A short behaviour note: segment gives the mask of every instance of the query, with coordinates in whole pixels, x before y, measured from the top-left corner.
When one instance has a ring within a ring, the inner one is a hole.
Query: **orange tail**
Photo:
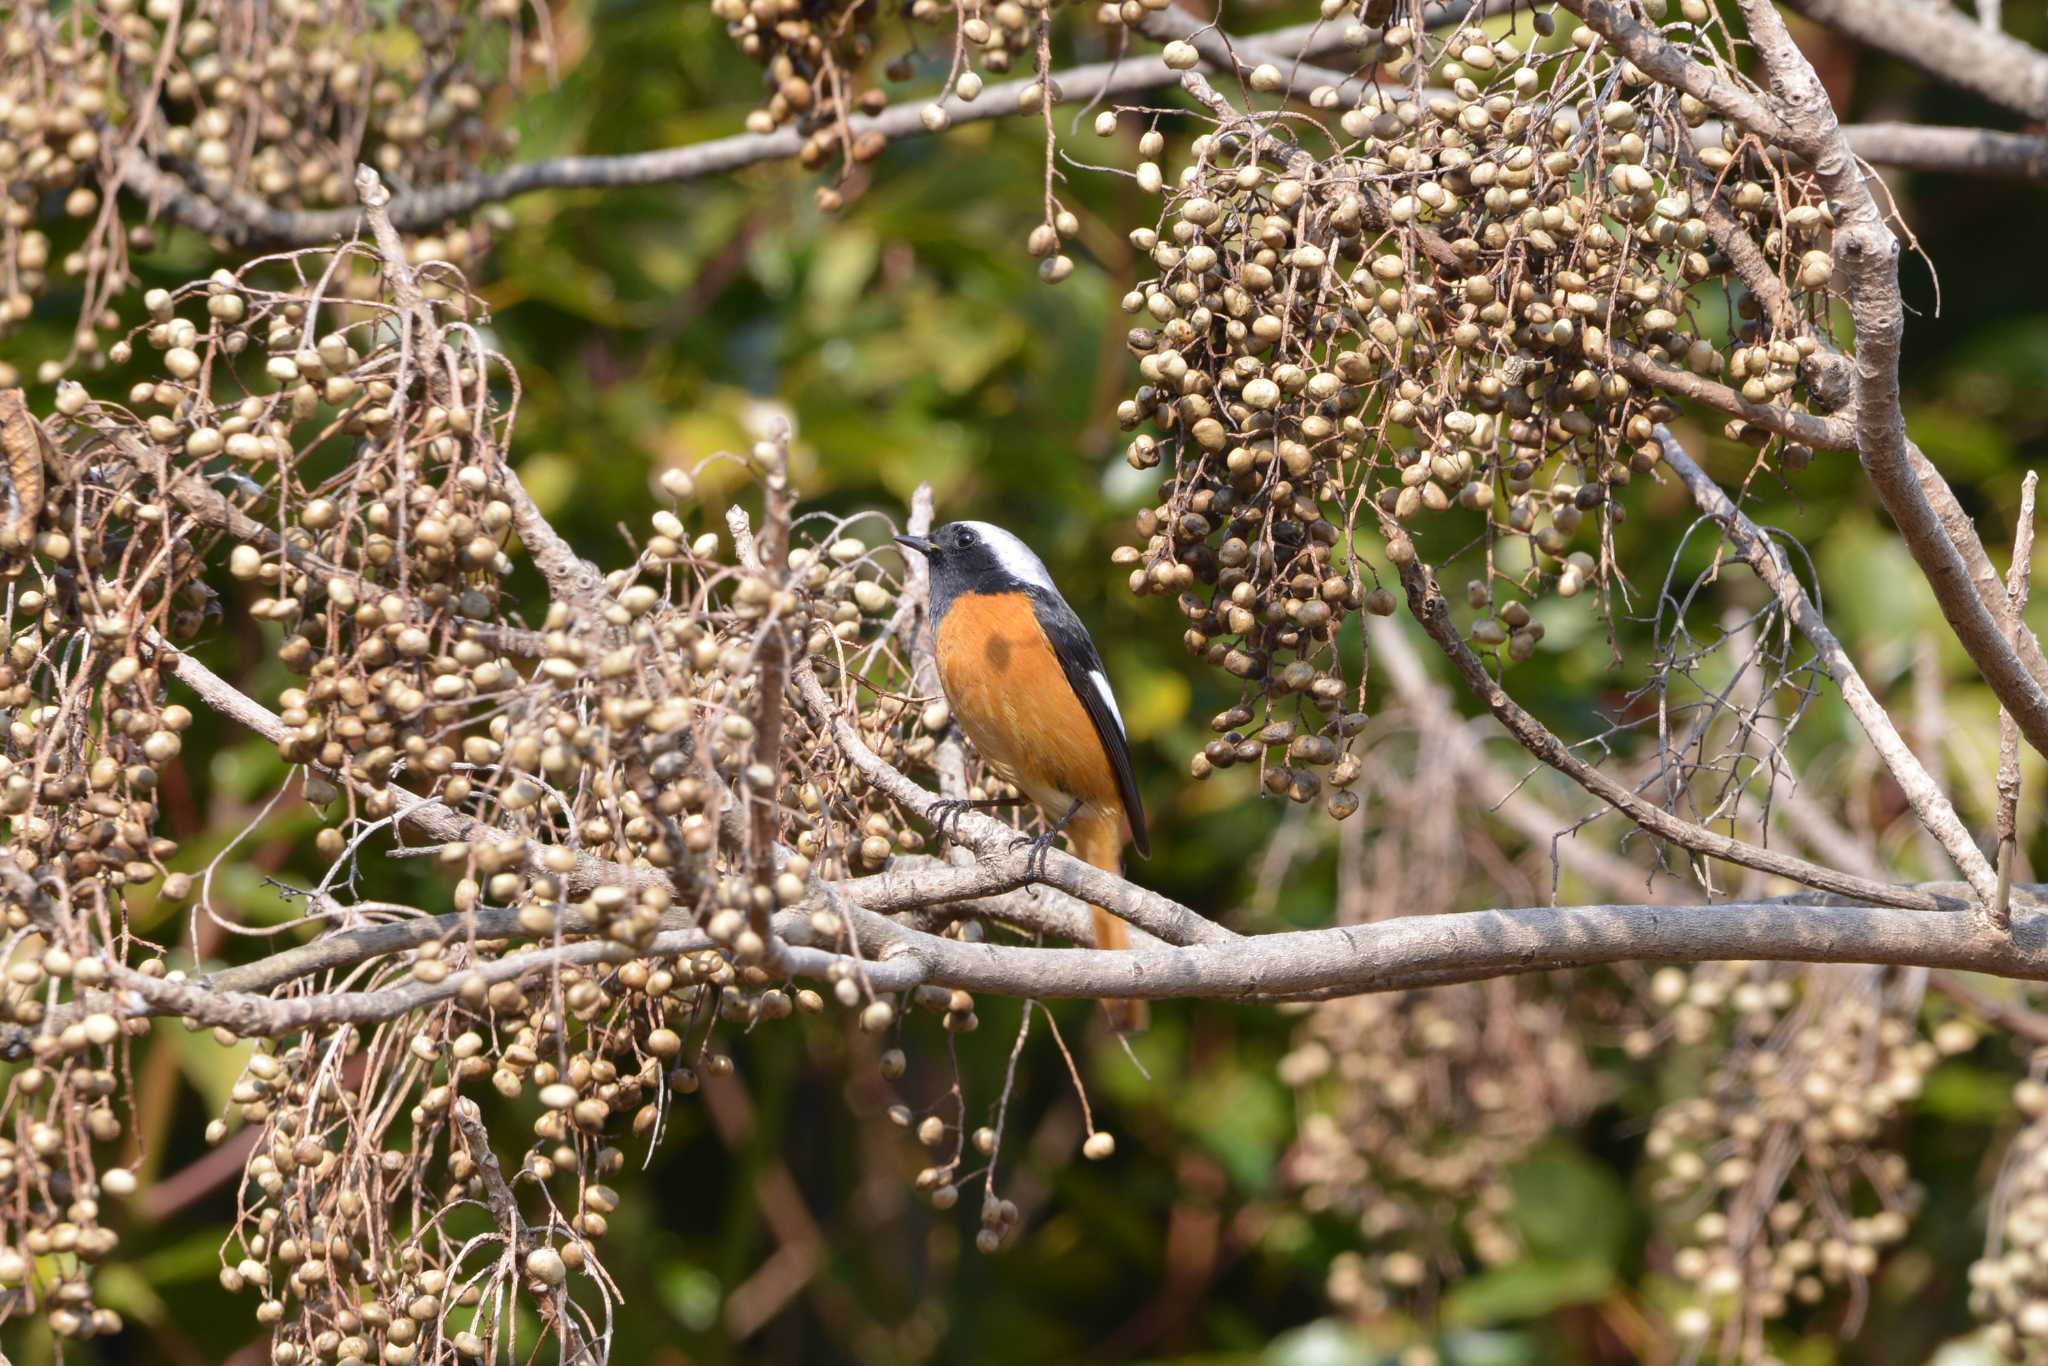
[[[1100,814],[1090,808],[1080,813],[1069,826],[1075,855],[1093,866],[1120,875],[1122,871],[1122,853],[1125,837],[1122,821],[1116,812]],[[1149,1014],[1146,1001],[1137,999],[1107,999],[1102,1002],[1113,1028],[1120,1034],[1131,1034],[1145,1029]],[[1128,926],[1122,920],[1099,906],[1091,906],[1095,944],[1097,948],[1120,950],[1129,948]]]

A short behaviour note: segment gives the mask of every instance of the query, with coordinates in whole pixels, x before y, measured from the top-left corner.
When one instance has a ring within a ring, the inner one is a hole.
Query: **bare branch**
[[[2009,926],[2009,895],[2017,844],[2017,807],[2020,789],[2019,738],[2017,727],[2008,709],[2000,708],[2000,754],[1996,778],[1999,801],[1997,818],[1998,848],[1997,893],[1991,909],[1996,924]],[[2029,470],[2023,479],[2013,558],[2008,577],[2006,625],[2016,642],[2020,636],[2030,588],[2038,473]]]
[[[1728,959],[1922,965],[2032,980],[2048,979],[2048,918],[2030,908],[2009,939],[1976,917],[1840,904],[1835,897],[1805,897],[1677,908],[1643,904],[1526,908],[1397,918],[1376,923],[1126,951],[972,944],[914,930],[860,908],[846,906],[879,954],[861,969],[884,992],[926,987],[1039,998],[1142,997],[1152,998],[1319,999],[1617,962],[1686,962]],[[455,994],[460,977],[439,984],[280,999],[252,996],[115,968],[108,984],[132,996],[128,1014],[171,1013],[250,1037],[274,1037],[332,1024],[370,1024],[407,1014]],[[477,968],[491,981],[515,980],[567,966],[633,957],[616,945],[587,940],[557,948],[539,947]],[[828,979],[846,959],[835,953],[793,944],[786,949],[796,975]],[[660,935],[647,953],[669,955],[703,949],[709,942],[691,930]],[[808,911],[779,913],[778,920],[794,934]]]
[[[1689,822],[1650,802],[1619,781],[1582,760],[1540,721],[1511,699],[1460,635],[1431,570],[1413,558],[1399,568],[1413,614],[1454,666],[1467,686],[1532,756],[1558,770],[1649,833],[1694,852],[1780,876],[1804,885],[1877,904],[1927,911],[1957,909],[1954,903],[1920,890],[1852,875],[1774,850],[1762,848]]]
[[[1867,162],[1918,172],[1975,175],[2048,183],[2048,137],[1965,127],[1943,127],[1893,123],[1849,125],[1844,129],[1851,151]]]
[[[883,960],[914,957],[928,983],[980,993],[1047,998],[1131,998],[1319,999],[1617,962],[1686,962],[1744,960],[1921,965],[2031,980],[2048,980],[2048,916],[2031,912],[2016,918],[2010,940],[1972,915],[1932,915],[1890,907],[1820,904],[1826,897],[1682,906],[1622,905],[1530,908],[1402,917],[1362,925],[1263,935],[1195,945],[1118,952],[970,944],[911,931],[878,918],[874,930],[893,935]]]
[[[1784,606],[1796,626],[1814,646],[1827,673],[1836,681],[1844,700],[1922,824],[1939,843],[1978,895],[1982,912],[1989,915],[1998,898],[1998,878],[1938,784],[1912,752],[1799,581],[1781,547],[1734,504],[1725,492],[1703,471],[1665,427],[1655,429],[1665,462],[1685,483],[1698,507],[1721,527],[1730,544]]]
[[[1911,0],[1788,0],[1789,7],[1803,16],[1907,62],[1949,83],[2032,119],[2048,119],[2048,55],[1998,31],[1994,25],[1975,24],[1951,6],[1915,3]]]

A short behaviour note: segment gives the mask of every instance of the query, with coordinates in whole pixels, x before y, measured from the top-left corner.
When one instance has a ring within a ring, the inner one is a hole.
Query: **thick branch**
[[[1787,0],[1789,7],[1804,16],[1905,61],[1942,80],[2032,119],[2048,119],[2048,55],[2000,32],[1973,23],[1954,7],[1903,0]]]
[[[1965,127],[1941,127],[1896,123],[1849,125],[1843,130],[1853,153],[1866,161],[1905,170],[1944,174],[1965,174],[2048,183],[2048,137]]]
[[[1317,999],[1610,963],[1748,960],[1896,964],[1958,969],[2028,980],[2048,980],[2048,914],[2025,908],[2008,938],[1977,917],[1844,904],[1834,897],[1806,895],[1772,900],[1676,907],[1637,904],[1523,908],[1395,918],[1370,924],[1117,951],[969,943],[923,932],[846,903],[865,948],[877,952],[859,971],[880,991],[949,989],[1034,998],[1141,997],[1156,998]],[[440,983],[276,999],[114,968],[108,984],[131,997],[131,1015],[174,1014],[247,1036],[282,1036],[310,1027],[378,1023],[445,1000],[460,991],[461,974]],[[701,951],[709,942],[695,930],[666,931],[642,951],[594,940],[534,949],[477,965],[486,982],[519,980],[566,966]],[[791,975],[828,979],[851,961],[837,953],[792,943],[785,950]],[[807,907],[778,913],[778,931],[797,936],[809,918]]]
[[[1769,2],[1745,0],[1752,36],[1804,145],[1790,144],[1811,160],[1836,216],[1835,253],[1849,280],[1851,310],[1856,330],[1856,424],[1860,457],[1874,487],[1926,577],[1952,629],[2033,747],[2048,754],[2048,691],[2027,667],[1996,612],[1979,595],[1964,556],[1923,490],[1913,466],[1901,403],[1899,371],[1904,315],[1897,274],[1898,243],[1845,140],[1824,89]]]
[[[1395,918],[1366,925],[1256,936],[1200,945],[1117,952],[965,943],[899,929],[884,958],[914,957],[929,984],[983,993],[1051,998],[1143,998],[1316,999],[1619,962],[1751,960],[1915,965],[1966,970],[2028,980],[2048,980],[2048,914],[2017,913],[2010,940],[1973,915],[1932,915],[1892,908],[1803,904],[1795,900],[1684,906],[1619,905],[1516,909]]]

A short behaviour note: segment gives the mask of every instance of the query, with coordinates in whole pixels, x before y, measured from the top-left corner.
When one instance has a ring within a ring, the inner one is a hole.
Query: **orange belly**
[[[1115,775],[1090,716],[1074,691],[1023,593],[967,594],[954,599],[935,636],[936,665],[953,715],[976,750],[1005,781],[1009,781],[1057,821],[1078,799],[1127,829]]]

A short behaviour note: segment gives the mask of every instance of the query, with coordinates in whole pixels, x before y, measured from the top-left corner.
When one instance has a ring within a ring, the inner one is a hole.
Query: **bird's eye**
[[[956,535],[957,544],[964,547],[974,544],[976,540],[975,532],[966,528],[961,528]]]

